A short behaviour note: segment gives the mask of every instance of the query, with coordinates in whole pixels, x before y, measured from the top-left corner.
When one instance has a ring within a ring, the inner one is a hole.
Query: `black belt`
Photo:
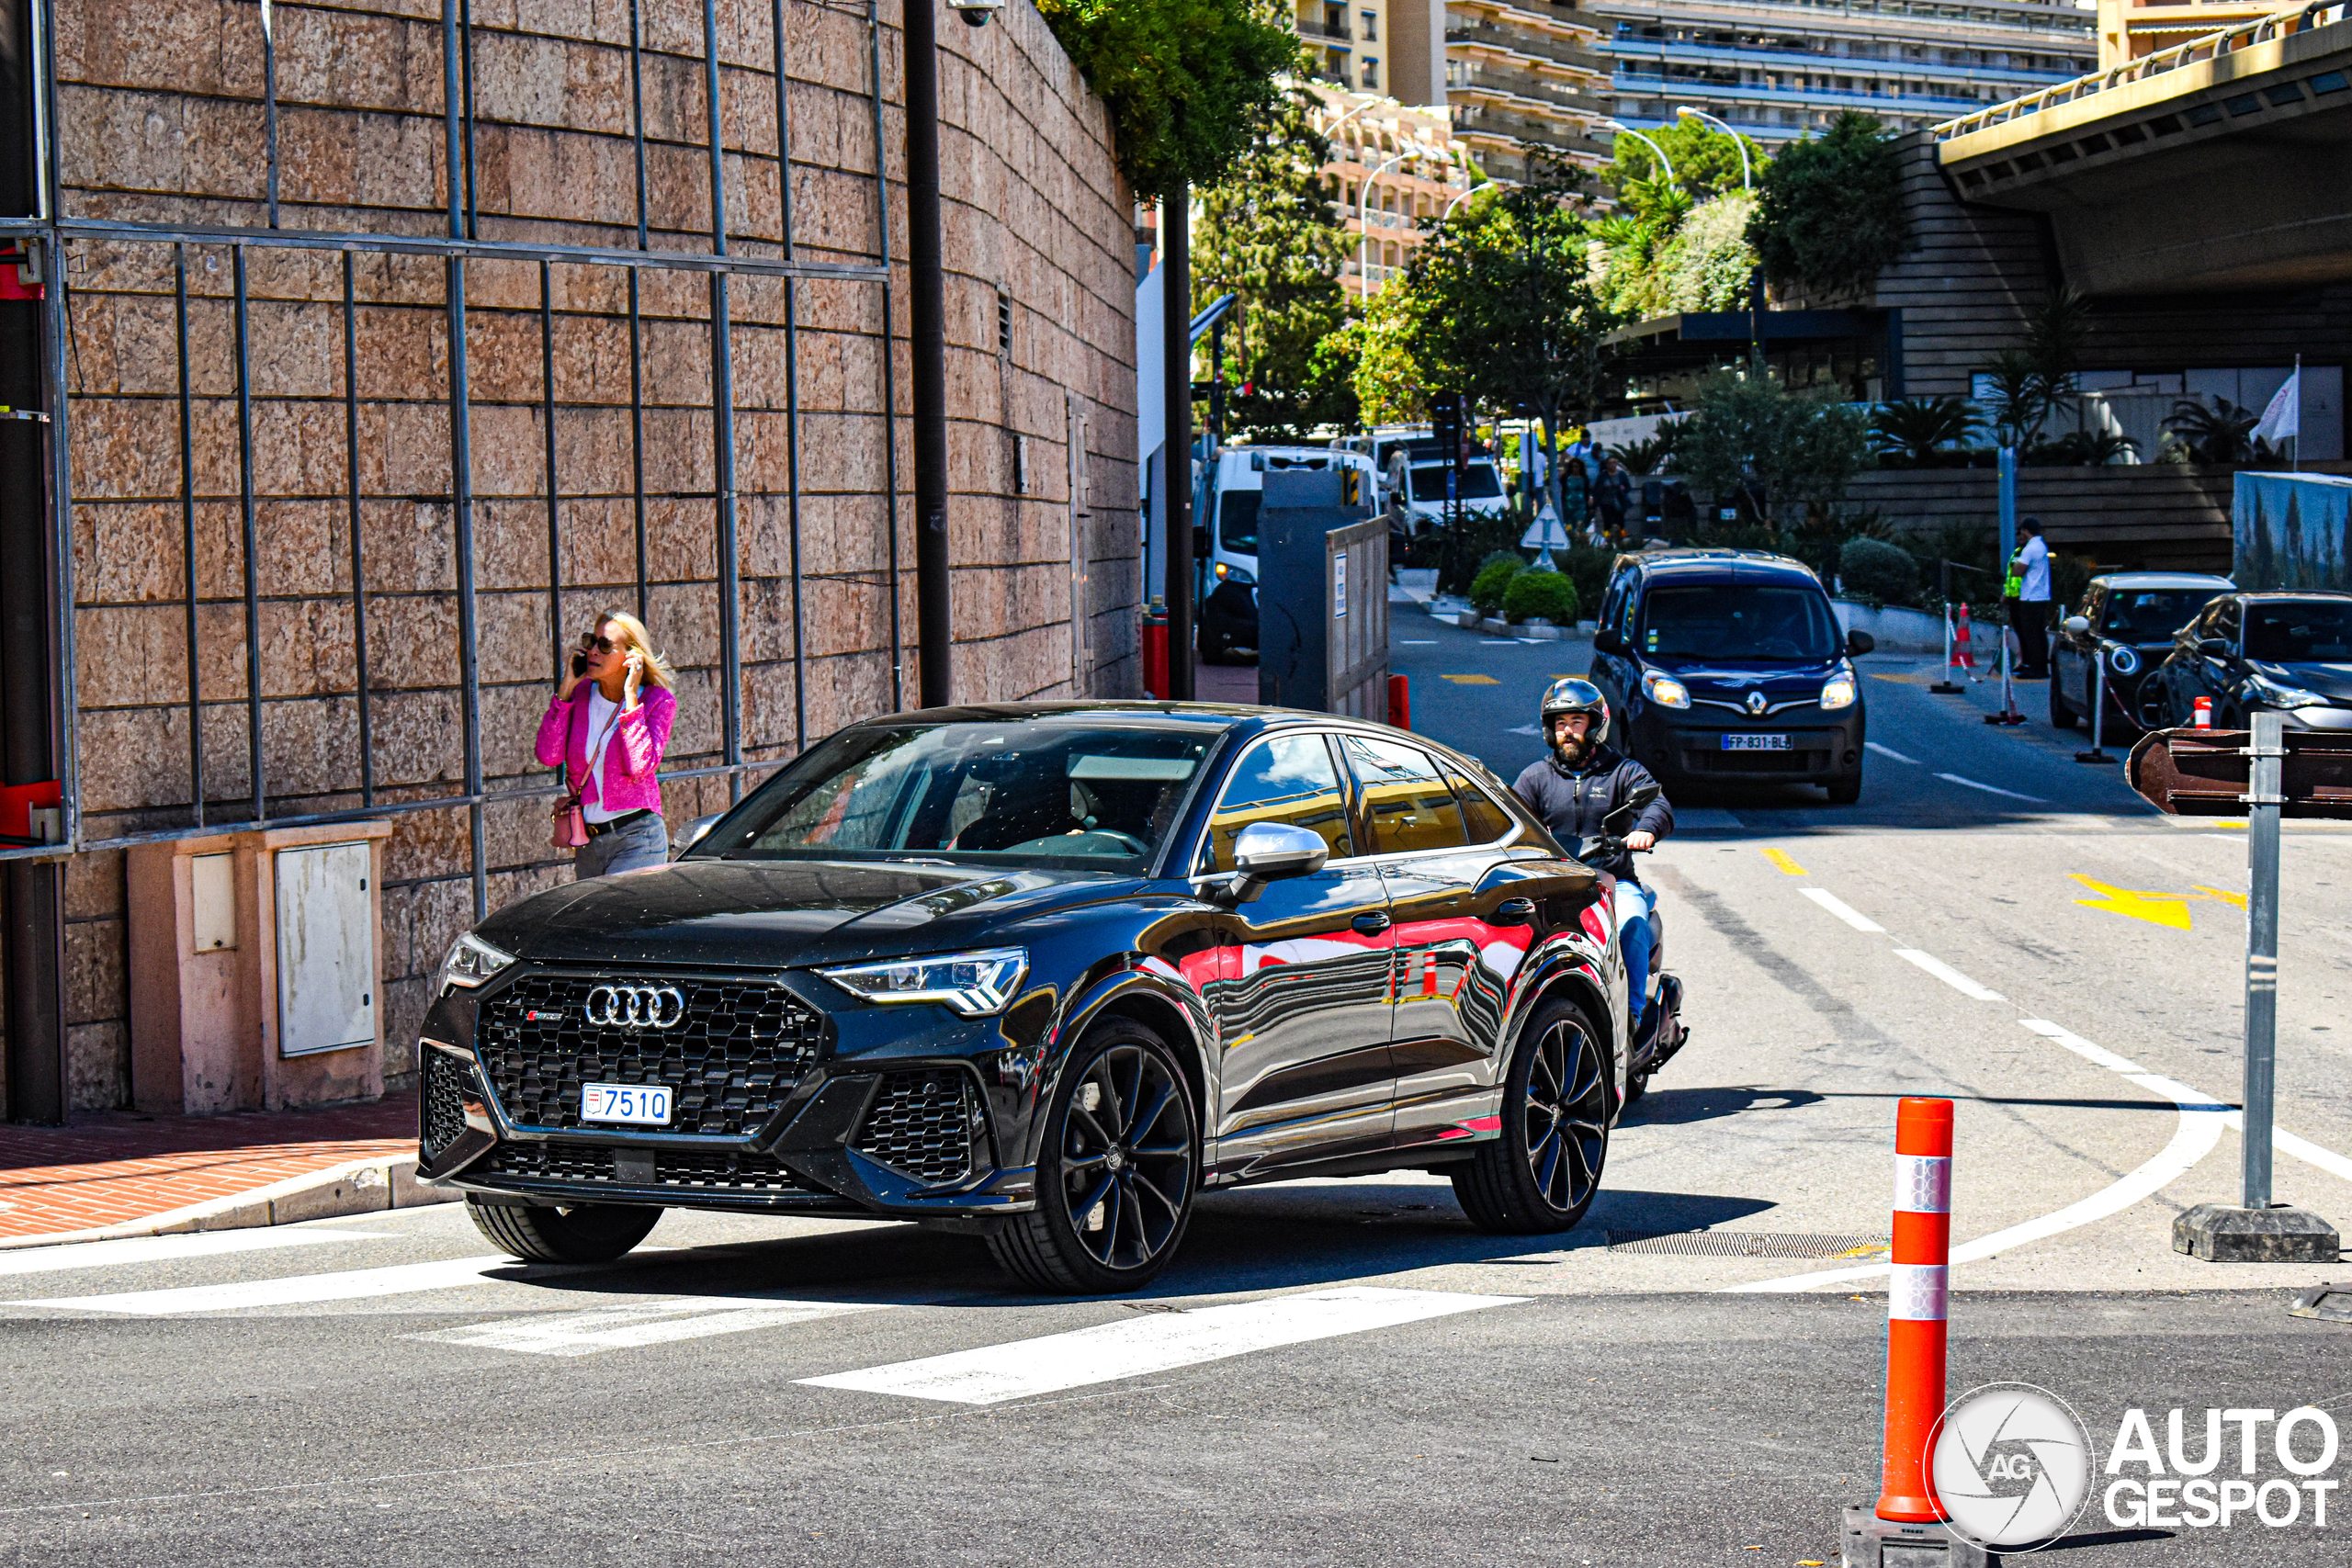
[[[588,835],[593,839],[627,827],[645,818],[660,815],[650,808],[640,808],[602,822],[587,821],[585,825]]]

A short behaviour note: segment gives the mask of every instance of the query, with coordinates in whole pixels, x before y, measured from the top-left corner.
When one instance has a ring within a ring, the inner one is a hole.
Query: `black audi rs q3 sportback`
[[[1477,762],[1391,728],[1327,716],[1182,704],[979,705],[891,716],[842,729],[766,782],[667,865],[553,888],[499,911],[452,946],[422,1032],[422,1177],[462,1190],[480,1228],[519,1258],[608,1259],[638,1244],[666,1207],[915,1221],[986,1235],[1000,1263],[1035,1288],[1126,1291],[1155,1276],[1176,1250],[1202,1188],[1408,1168],[1445,1171],[1476,1224],[1523,1235],[1573,1227],[1594,1198],[1625,1083],[1623,973],[1595,874],[1577,863]]]

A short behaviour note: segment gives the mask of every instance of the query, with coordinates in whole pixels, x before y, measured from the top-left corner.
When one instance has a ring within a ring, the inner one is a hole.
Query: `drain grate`
[[[1607,1244],[1611,1252],[1662,1255],[1808,1259],[1863,1258],[1890,1249],[1888,1238],[1856,1235],[1823,1235],[1723,1231],[1661,1233],[1610,1230]]]

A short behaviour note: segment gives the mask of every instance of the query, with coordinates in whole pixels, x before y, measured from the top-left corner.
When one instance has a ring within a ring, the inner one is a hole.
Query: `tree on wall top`
[[[1903,201],[1901,154],[1894,138],[1871,116],[1844,110],[1823,135],[1790,143],[1757,181],[1757,209],[1747,231],[1770,282],[1781,290],[1795,286],[1824,293],[1870,289],[1883,268],[1912,246],[1911,225]]]
[[[1203,186],[1220,178],[1249,145],[1253,132],[1278,97],[1277,77],[1300,62],[1300,42],[1256,0],[1038,0],[1039,12],[1112,115],[1119,165],[1137,191],[1157,195],[1182,182]]]

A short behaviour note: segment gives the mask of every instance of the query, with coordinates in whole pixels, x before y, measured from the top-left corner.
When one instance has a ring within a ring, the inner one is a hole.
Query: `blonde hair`
[[[674,671],[668,661],[652,648],[648,628],[634,615],[619,610],[607,610],[599,614],[598,626],[609,625],[620,629],[626,646],[642,654],[642,683],[671,689],[674,687]]]

